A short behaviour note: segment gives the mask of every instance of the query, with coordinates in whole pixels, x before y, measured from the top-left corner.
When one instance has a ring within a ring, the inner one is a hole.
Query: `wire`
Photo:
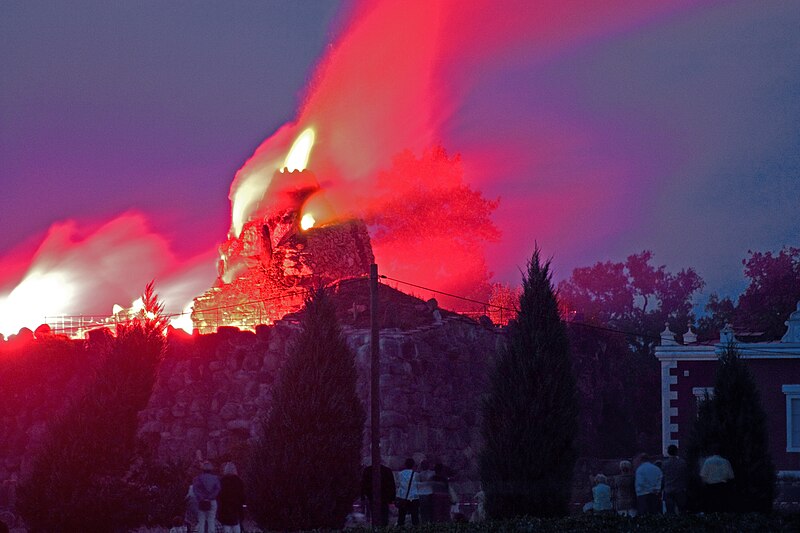
[[[482,305],[486,307],[490,307],[514,312],[518,312],[518,310],[465,297],[446,292],[390,277],[382,274],[380,278],[386,279],[431,292]],[[566,321],[567,324],[577,326],[633,337],[638,337],[658,341],[662,340],[661,335],[654,335],[643,332],[629,331],[608,327],[595,325],[584,322],[570,321]],[[752,347],[744,343],[738,343],[735,348],[743,353],[749,353],[771,355],[786,355],[786,353],[774,350],[768,350]],[[694,346],[692,345],[681,345],[684,346]]]
[[[404,281],[384,275],[380,275],[379,278],[386,279],[431,292],[478,304],[482,305],[485,307],[491,307],[516,312],[516,309],[507,308],[502,306],[465,297],[419,285],[409,282]]]
[[[385,275],[378,275],[379,280],[384,279],[430,292],[481,305],[485,308],[490,308],[518,313],[518,309],[511,308],[462,296],[444,291],[402,280]],[[624,335],[630,337],[636,337],[658,341],[662,340],[660,335],[654,335],[643,332],[631,331],[574,321],[565,321],[569,325]],[[247,300],[234,304],[203,309],[204,313],[217,310],[277,300],[300,294],[309,294],[311,289],[303,289],[263,299]],[[736,348],[739,352],[770,355],[787,355],[782,351],[760,349],[744,343],[737,343]],[[350,283],[370,280],[368,275],[346,279],[335,280],[325,285],[326,289],[335,285],[340,286]],[[192,313],[194,311],[186,311],[179,313],[166,314],[165,317],[170,318]],[[59,315],[59,318],[86,318],[91,317],[86,315]],[[703,344],[683,345],[681,346],[703,346]]]

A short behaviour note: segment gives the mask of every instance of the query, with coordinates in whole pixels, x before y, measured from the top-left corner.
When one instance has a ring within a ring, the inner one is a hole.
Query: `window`
[[[786,397],[786,418],[787,452],[800,452],[800,385],[783,385],[782,390]]]
[[[705,401],[714,397],[714,387],[695,387],[692,389],[692,393],[695,398],[695,417],[699,417],[700,409],[701,404]]]

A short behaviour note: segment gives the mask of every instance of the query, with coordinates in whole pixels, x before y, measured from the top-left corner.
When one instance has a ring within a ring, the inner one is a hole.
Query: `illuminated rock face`
[[[366,275],[374,258],[367,230],[363,222],[356,220],[302,230],[299,225],[298,210],[289,208],[265,220],[247,222],[238,238],[231,237],[220,248],[219,276],[215,286],[196,299],[192,316],[195,329],[202,333],[211,333],[221,326],[234,326],[251,330],[258,324],[269,324],[301,308],[308,289],[342,279]]]

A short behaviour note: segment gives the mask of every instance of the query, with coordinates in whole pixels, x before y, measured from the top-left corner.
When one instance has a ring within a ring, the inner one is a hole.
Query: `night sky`
[[[706,290],[735,295],[743,286],[741,260],[748,250],[773,250],[800,241],[800,1],[676,2],[653,9],[632,1],[609,2],[603,9],[584,2],[523,2],[514,0],[482,9],[442,7],[435,22],[443,30],[428,79],[437,100],[429,138],[463,157],[468,182],[488,197],[501,199],[494,218],[504,237],[489,247],[488,262],[497,280],[515,282],[536,241],[554,260],[557,278],[567,277],[571,269],[649,249],[672,270],[693,266],[708,283]],[[209,2],[5,1],[0,6],[0,290],[11,288],[23,276],[32,255],[52,225],[74,220],[67,234],[77,241],[125,213],[171,258],[160,272],[199,261],[213,273],[213,250],[230,228],[229,190],[235,174],[264,140],[298,115],[316,69],[347,31],[358,6],[328,1]],[[423,30],[411,20],[387,28],[370,41],[377,51],[384,35],[415,43]],[[388,63],[384,75],[409,91],[425,78],[395,73]],[[368,93],[374,79],[367,72],[357,85]]]

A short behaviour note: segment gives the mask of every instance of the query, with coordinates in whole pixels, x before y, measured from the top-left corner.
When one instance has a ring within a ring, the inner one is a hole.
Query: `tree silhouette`
[[[363,216],[371,230],[372,245],[377,259],[384,270],[407,281],[484,301],[488,298],[491,290],[489,283],[490,274],[485,259],[485,244],[499,238],[500,232],[490,218],[500,200],[490,200],[464,182],[464,172],[460,156],[449,156],[441,145],[426,150],[419,159],[410,151],[403,151],[395,157],[391,168],[377,176],[376,195]],[[465,302],[438,295],[441,305],[463,309]]]
[[[251,507],[259,523],[271,529],[288,530],[321,528],[340,529],[359,491],[361,446],[365,415],[356,391],[357,378],[354,357],[342,335],[333,304],[324,289],[317,289],[307,300],[301,323],[302,329],[294,341],[274,387],[271,409],[263,425],[261,437],[254,448],[247,474]]]
[[[750,283],[739,299],[736,314],[736,323],[753,331],[763,332],[763,340],[776,340],[781,338],[786,330],[785,322],[800,299],[800,248],[785,247],[775,254],[768,252],[749,252],[750,257],[743,261],[746,276],[750,279]]]
[[[482,434],[486,445],[480,454],[480,473],[486,496],[486,511],[495,519],[522,515],[553,516],[567,514],[572,484],[572,475],[576,458],[577,417],[578,413],[575,380],[572,371],[565,325],[561,319],[553,289],[549,261],[542,265],[538,246],[524,275],[517,319],[509,325],[508,345],[501,350],[492,373],[489,391],[482,404]]]
[[[131,504],[145,498],[138,486],[127,482],[126,478],[136,454],[137,413],[148,403],[155,382],[157,370],[165,349],[164,326],[166,322],[151,281],[142,297],[146,307],[128,322],[117,325],[117,334],[94,379],[85,392],[64,414],[49,425],[42,448],[35,457],[31,476],[20,485],[17,508],[32,531],[53,533],[82,531],[105,532],[124,530],[139,524],[144,512]]]
[[[598,381],[598,386],[606,388],[611,395],[590,391],[592,395],[609,399],[608,408],[594,412],[601,418],[581,421],[614,433],[614,441],[623,435],[628,441],[626,455],[642,449],[658,449],[660,441],[660,397],[651,393],[660,384],[660,365],[654,354],[654,347],[667,320],[672,330],[680,334],[686,331],[687,323],[694,318],[692,311],[692,297],[705,283],[691,267],[675,273],[669,272],[664,265],[653,266],[653,253],[646,250],[626,257],[625,262],[599,262],[592,266],[574,269],[570,277],[559,284],[559,298],[562,306],[572,319],[571,336],[578,349],[575,353],[582,375],[605,374],[611,369],[620,370],[611,381]],[[615,341],[612,350],[608,350],[607,331],[589,328],[580,324],[618,330],[626,333],[614,333],[627,342],[628,348]],[[622,413],[613,407],[618,381],[622,382]],[[582,404],[587,404],[586,388],[582,388]],[[592,362],[597,363],[594,372],[585,365]],[[604,358],[593,358],[593,353],[604,352]],[[613,446],[618,449],[625,444],[618,441]],[[620,420],[624,420],[625,428],[619,427]],[[583,413],[584,420],[593,414]]]
[[[733,494],[730,509],[740,512],[771,512],[774,494],[775,472],[768,444],[767,420],[755,382],[745,363],[740,357],[734,345],[728,345],[720,358],[715,379],[713,394],[700,404],[687,449],[687,462],[695,467],[689,490],[695,495],[690,500],[699,501],[700,481],[697,475],[700,459],[715,452],[729,460],[734,471]]]

